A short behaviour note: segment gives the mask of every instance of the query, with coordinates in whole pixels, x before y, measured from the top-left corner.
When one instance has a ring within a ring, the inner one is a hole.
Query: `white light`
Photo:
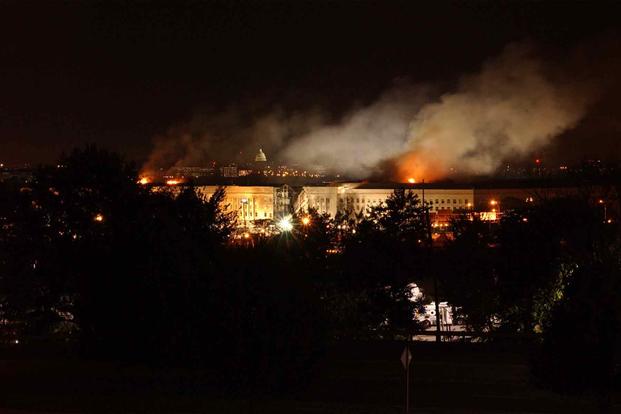
[[[278,222],[278,227],[283,231],[287,232],[292,230],[293,229],[293,225],[291,221],[291,217],[288,216],[283,218]]]

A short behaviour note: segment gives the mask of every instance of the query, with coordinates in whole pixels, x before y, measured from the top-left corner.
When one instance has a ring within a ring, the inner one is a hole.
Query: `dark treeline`
[[[217,384],[231,389],[292,387],[306,377],[329,340],[403,339],[420,329],[413,317],[416,307],[435,299],[436,283],[440,300],[449,300],[471,331],[502,332],[534,341],[540,350],[533,361],[534,378],[540,383],[566,392],[593,391],[605,396],[618,380],[621,312],[621,248],[618,222],[603,220],[601,208],[586,196],[528,203],[505,213],[500,223],[492,224],[465,217],[452,223],[452,237],[443,236],[431,244],[427,212],[414,195],[399,189],[383,204],[352,220],[351,214],[333,219],[311,210],[294,217],[293,231],[239,242],[232,237],[236,227],[234,217],[223,212],[224,189],[205,200],[188,187],[172,191],[154,191],[137,184],[136,169],[116,155],[90,146],[61,159],[59,167],[40,167],[33,182],[24,187],[0,183],[0,307],[4,338],[70,344],[86,357],[205,369],[215,375]],[[426,296],[418,303],[411,299],[413,282],[422,287]],[[607,214],[617,218],[613,201]]]

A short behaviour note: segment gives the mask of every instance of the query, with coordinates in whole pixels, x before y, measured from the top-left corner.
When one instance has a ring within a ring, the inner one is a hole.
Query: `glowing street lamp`
[[[599,204],[603,206],[604,222],[610,223],[612,222],[608,220],[607,215],[607,207],[605,202],[603,199],[599,199],[598,202]]]
[[[103,222],[104,220],[104,216],[101,214],[99,213],[94,216],[94,221],[99,222]]]
[[[291,218],[292,217],[288,216],[283,218],[278,222],[278,227],[279,227],[281,231],[288,232],[292,230],[293,229],[293,225],[291,221]]]
[[[311,220],[310,219],[308,216],[304,216],[302,219],[302,224],[305,226],[309,225]]]

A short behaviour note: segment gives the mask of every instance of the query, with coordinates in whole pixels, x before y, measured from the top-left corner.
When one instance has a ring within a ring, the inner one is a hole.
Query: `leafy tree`
[[[151,190],[137,184],[135,170],[116,155],[91,146],[74,152],[59,163],[62,167],[42,168],[28,191],[7,191],[7,198],[0,203],[3,231],[0,235],[0,294],[2,319],[20,323],[20,334],[50,338],[56,334],[78,343],[84,354],[92,357],[165,364],[182,364],[194,367],[209,366],[217,369],[223,383],[235,386],[275,387],[293,383],[303,375],[322,339],[321,314],[317,309],[314,290],[308,288],[310,273],[295,269],[306,269],[310,258],[272,245],[261,245],[251,250],[230,246],[229,238],[235,224],[232,215],[223,212],[224,189],[220,189],[207,201],[189,187],[173,191]],[[59,332],[59,326],[71,323],[72,331]],[[319,262],[319,254],[312,254],[310,260]],[[316,252],[321,251],[321,240],[318,236]]]
[[[414,328],[412,318],[414,305],[410,300],[410,283],[422,277],[423,246],[426,235],[425,209],[420,205],[418,198],[412,192],[398,189],[386,200],[385,204],[371,208],[362,217],[361,221],[353,228],[346,226],[341,230],[343,252],[326,300],[331,311],[333,326],[337,336],[358,337],[390,337],[411,332]]]
[[[465,217],[452,222],[452,229],[454,238],[439,255],[443,263],[441,272],[443,292],[450,303],[454,305],[454,311],[462,318],[469,327],[479,332],[492,329],[494,316],[498,316],[501,310],[497,293],[497,275],[495,270],[496,252],[494,235],[488,223],[483,222],[476,218],[472,221]]]
[[[539,383],[558,391],[569,394],[586,393],[596,397],[601,405],[601,411],[611,411],[611,392],[620,385],[619,359],[621,355],[621,245],[618,226],[584,219],[580,224],[585,227],[581,233],[592,234],[587,251],[573,252],[571,270],[566,273],[558,296],[552,304],[542,327],[542,348],[534,360],[533,372]],[[594,214],[591,209],[589,216]]]

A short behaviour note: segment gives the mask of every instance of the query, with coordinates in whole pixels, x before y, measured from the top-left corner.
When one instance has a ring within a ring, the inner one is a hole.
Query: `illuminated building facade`
[[[223,206],[227,212],[236,212],[239,226],[249,228],[277,221],[294,213],[315,209],[321,214],[327,214],[332,217],[342,214],[354,217],[364,213],[370,208],[381,205],[398,187],[413,192],[429,209],[432,227],[437,228],[448,227],[451,219],[464,213],[471,213],[485,221],[497,221],[507,211],[543,199],[576,194],[576,188],[484,188],[462,187],[444,188],[432,185],[421,186],[417,185],[355,183],[355,182],[296,187],[287,185],[245,186],[232,185],[225,187],[226,194]],[[211,198],[218,186],[195,186],[200,194]]]
[[[373,207],[381,205],[394,192],[395,186],[375,186],[367,184],[353,183],[345,183],[333,186],[304,186],[299,196],[297,202],[296,210],[314,208],[320,213],[326,213],[333,217],[340,213],[360,214]],[[471,210],[474,204],[474,189],[448,189],[426,188],[423,195],[423,188],[405,187],[405,189],[413,192],[421,202],[428,206],[432,214],[449,213],[453,212]]]
[[[243,226],[252,224],[259,220],[273,220],[275,217],[274,213],[276,190],[279,187],[265,186],[226,186],[225,198],[223,205],[226,212],[236,211],[238,223]],[[196,189],[198,193],[210,198],[219,187],[217,186],[198,186]]]
[[[353,183],[342,183],[344,184],[317,186],[305,186],[297,190],[287,185],[279,186],[226,186],[226,196],[223,204],[226,212],[236,211],[239,225],[244,227],[251,226],[256,222],[262,220],[276,220],[298,211],[305,211],[310,208],[315,209],[320,213],[334,217],[338,214],[362,214],[369,208],[380,205],[394,192],[395,186],[375,187],[367,184]],[[474,189],[425,189],[424,194],[422,188],[406,188],[418,196],[419,200],[427,205],[435,220],[448,220],[453,213],[472,210],[474,203]],[[207,197],[211,197],[219,186],[198,186],[196,191]]]

